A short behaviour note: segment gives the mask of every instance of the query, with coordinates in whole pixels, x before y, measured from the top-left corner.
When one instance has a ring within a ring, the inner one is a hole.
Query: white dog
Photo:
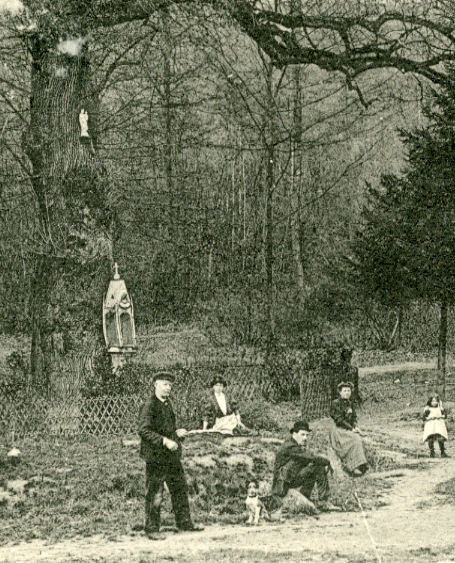
[[[268,520],[270,519],[268,512],[264,504],[259,497],[259,489],[257,481],[252,481],[248,483],[247,493],[247,497],[245,501],[246,506],[249,516],[247,522],[250,525],[254,523],[254,525],[258,525],[261,516]]]

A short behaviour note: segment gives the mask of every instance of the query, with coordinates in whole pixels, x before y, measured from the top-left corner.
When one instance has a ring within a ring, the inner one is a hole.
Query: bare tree
[[[284,2],[237,0],[227,2],[186,0],[157,3],[151,0],[64,0],[58,1],[24,0],[23,7],[14,14],[2,14],[10,32],[11,40],[21,39],[30,72],[30,106],[22,140],[22,150],[28,159],[18,159],[28,176],[35,197],[39,237],[32,289],[32,364],[35,377],[42,380],[48,378],[56,354],[61,347],[61,307],[56,296],[63,284],[68,291],[60,293],[67,301],[76,277],[94,282],[109,265],[112,250],[113,222],[109,207],[109,177],[105,166],[99,157],[99,92],[93,78],[91,39],[99,29],[118,29],[122,34],[122,26],[140,25],[160,10],[171,9],[173,5],[186,5],[197,21],[218,13],[234,22],[260,46],[277,68],[292,64],[314,64],[325,70],[341,72],[346,78],[348,84],[368,104],[355,80],[365,72],[388,67],[403,72],[417,73],[438,84],[449,80],[439,63],[454,59],[453,14],[449,3],[420,3],[389,10],[376,3],[357,1],[302,4]]]

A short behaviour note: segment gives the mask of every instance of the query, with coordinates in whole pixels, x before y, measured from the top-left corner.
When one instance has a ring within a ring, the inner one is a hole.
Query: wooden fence
[[[9,442],[12,436],[19,437],[34,435],[50,436],[63,435],[114,435],[123,436],[137,433],[137,423],[140,406],[147,394],[92,397],[88,398],[48,399],[30,396],[12,396],[0,387],[0,436]],[[435,387],[433,382],[413,381],[410,377],[396,384],[386,378],[372,390],[369,384],[367,388],[361,387],[361,393],[364,399],[363,407],[383,405],[389,409],[392,403],[403,407],[407,404],[424,404],[428,395]],[[332,396],[330,392],[331,380],[329,373],[322,374],[308,373],[301,381],[301,405],[302,415],[309,420],[328,415]],[[180,420],[195,420],[193,409],[201,404],[200,395],[181,389],[175,395],[173,400]],[[233,386],[230,395],[247,403],[258,399],[259,385],[243,383],[237,387]],[[446,400],[455,402],[455,386],[448,384]],[[270,386],[266,385],[263,397],[269,394]]]
[[[23,436],[32,434],[53,435],[93,434],[102,435],[125,435],[137,432],[137,419],[142,397],[138,396],[111,396],[65,400],[25,399],[12,401],[0,396],[0,434],[7,435]]]
[[[204,398],[214,374],[222,373],[228,384],[227,390],[230,398],[242,406],[266,400],[275,403],[285,400],[300,401],[302,414],[308,421],[328,414],[333,396],[334,383],[340,376],[339,370],[331,366],[309,371],[303,364],[279,365],[196,366],[189,368],[175,368],[176,382],[173,389],[173,400],[180,422],[189,428],[199,425]],[[141,392],[136,394],[117,394],[89,397],[85,397],[80,393],[64,398],[44,398],[32,393],[12,393],[7,386],[0,386],[0,436],[10,435],[23,436],[34,434],[51,435],[127,435],[136,433],[138,414],[142,402],[151,393],[150,372],[147,381],[140,382]]]
[[[137,422],[140,405],[151,392],[150,380],[143,382],[140,393],[132,395],[108,395],[92,397],[83,397],[80,393],[64,398],[44,398],[30,392],[12,393],[7,386],[0,386],[0,435],[24,436],[33,434],[52,435],[75,435],[79,434],[100,435],[125,435],[137,433]],[[276,401],[283,400],[282,391],[270,378],[264,366],[256,365],[248,365],[223,367],[223,376],[228,382],[228,391],[231,399],[241,403],[250,403],[260,399]],[[196,366],[190,370],[175,369],[177,380],[173,390],[173,401],[181,422],[192,425],[197,424],[200,419],[200,410],[211,379],[217,371],[215,367],[211,368]],[[297,368],[287,379],[287,385],[294,385],[295,397],[298,401],[298,391],[301,372]],[[288,390],[288,400],[293,390]]]

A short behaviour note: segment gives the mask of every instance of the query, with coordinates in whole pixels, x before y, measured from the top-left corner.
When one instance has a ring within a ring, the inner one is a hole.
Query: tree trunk
[[[275,336],[275,313],[274,308],[275,304],[274,285],[274,243],[273,220],[273,197],[275,186],[275,138],[276,134],[275,129],[275,115],[276,109],[273,91],[273,72],[274,68],[272,63],[267,63],[267,93],[268,109],[265,126],[264,144],[266,163],[266,169],[264,201],[264,227],[263,246],[265,270],[266,312],[268,326],[267,343],[269,347],[272,343]]]
[[[58,361],[69,347],[77,346],[78,332],[95,326],[95,316],[90,317],[90,290],[96,282],[100,282],[112,256],[110,229],[113,220],[105,205],[108,184],[105,172],[96,159],[96,121],[97,101],[91,88],[90,71],[86,41],[82,32],[79,40],[59,42],[50,31],[46,37],[37,34],[30,42],[29,46],[32,57],[30,115],[30,124],[23,138],[24,150],[30,160],[33,174],[31,182],[36,197],[39,228],[39,241],[33,249],[37,253],[31,287],[30,308],[32,327],[31,365],[33,383],[49,388],[52,375],[58,367]],[[87,322],[84,327],[78,322],[78,303]],[[88,133],[84,133],[82,109],[88,114]]]
[[[400,347],[402,344],[402,336],[404,313],[404,307],[401,303],[398,307],[398,330],[397,334],[396,343],[397,347]]]
[[[303,297],[305,288],[304,275],[304,269],[302,259],[302,252],[300,238],[300,203],[299,190],[301,182],[301,167],[296,163],[300,161],[300,152],[302,141],[302,93],[300,77],[300,67],[296,66],[293,70],[294,100],[293,109],[293,134],[291,140],[291,180],[290,184],[291,188],[290,200],[291,206],[291,217],[290,221],[292,248],[296,271],[297,286],[299,290],[300,297]]]
[[[175,148],[176,141],[174,133],[174,115],[171,82],[173,74],[171,65],[172,47],[169,24],[168,13],[163,13],[162,15],[164,42],[162,51],[163,59],[163,102],[165,133],[164,156],[164,168],[166,188],[168,204],[167,207],[167,231],[171,236],[179,236],[172,231],[176,229],[180,219],[179,214],[179,201],[175,199],[174,184],[174,170]]]
[[[291,192],[289,197],[290,203],[290,224],[292,249],[296,271],[296,281],[300,296],[302,297],[305,289],[304,272],[299,231],[300,221],[300,216],[299,211],[300,205],[298,189],[296,182],[295,159],[295,151],[293,146],[292,150],[291,161],[291,167],[292,165],[290,188]]]
[[[448,303],[446,299],[443,299],[441,303],[440,324],[439,333],[438,356],[438,389],[443,399],[445,397],[446,375],[446,359],[447,339],[448,317]]]

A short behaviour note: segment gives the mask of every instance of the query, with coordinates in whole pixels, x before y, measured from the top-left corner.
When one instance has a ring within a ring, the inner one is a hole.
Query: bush
[[[112,368],[111,359],[107,351],[101,350],[95,357],[93,361],[93,368],[92,372],[85,380],[81,392],[84,397],[96,397],[110,395],[114,396],[129,395],[134,395],[140,393],[143,387],[143,383],[150,375],[151,369],[148,365],[128,363],[118,369],[114,372]]]
[[[287,430],[287,421],[300,418],[300,409],[298,404],[294,402],[285,402],[281,403],[279,412],[274,405],[262,398],[258,398],[253,401],[248,401],[239,405],[243,421],[246,426],[253,429],[260,429],[272,432]]]
[[[27,386],[28,375],[30,371],[28,359],[26,355],[23,351],[14,351],[6,356],[6,362],[8,369],[4,371],[0,372],[0,385],[4,394],[10,397],[16,397],[25,394]]]

